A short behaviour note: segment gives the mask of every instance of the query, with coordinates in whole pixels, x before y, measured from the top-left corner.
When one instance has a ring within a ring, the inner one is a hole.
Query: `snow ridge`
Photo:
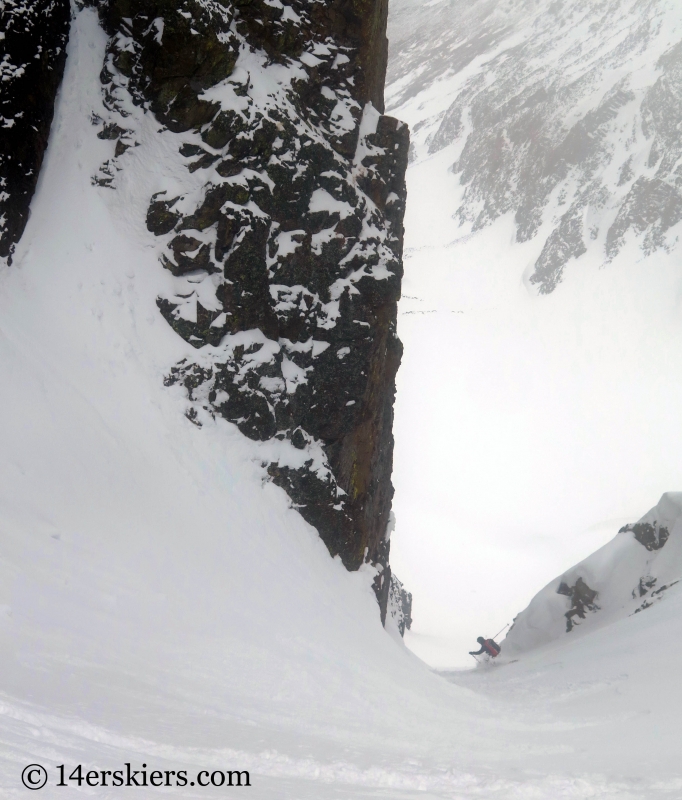
[[[646,610],[658,604],[671,594],[679,594],[682,577],[682,493],[665,493],[656,506],[634,524],[624,526],[612,541],[553,581],[539,593],[516,619],[505,640],[504,653],[506,657],[540,646],[568,634],[575,636],[576,629],[583,633]]]

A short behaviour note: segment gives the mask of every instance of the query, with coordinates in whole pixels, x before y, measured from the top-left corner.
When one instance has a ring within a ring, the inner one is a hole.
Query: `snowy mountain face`
[[[0,159],[0,258],[9,258],[22,234],[28,218],[29,206],[38,178],[53,116],[55,96],[64,70],[69,23],[69,3],[64,0],[7,0],[0,5]]]
[[[438,675],[408,651],[390,620],[383,630],[372,585],[378,570],[367,563],[350,572],[327,548],[281,487],[267,479],[268,466],[300,452],[293,441],[245,435],[206,399],[188,401],[185,379],[164,387],[174,365],[198,363],[238,335],[252,341],[254,328],[200,346],[159,314],[158,298],[178,303],[180,254],[199,255],[170,245],[181,229],[155,235],[159,218],[203,208],[201,191],[233,151],[204,143],[202,129],[173,130],[174,118],[162,123],[148,108],[134,10],[111,19],[105,9],[74,6],[65,71],[41,174],[11,267],[0,263],[0,548],[0,793],[4,799],[28,796],[20,778],[27,764],[42,764],[49,780],[39,797],[121,797],[111,777],[130,765],[135,796],[147,800],[166,795],[191,800],[217,793],[227,770],[250,773],[249,795],[260,800],[413,800],[417,797],[450,800],[679,800],[679,673],[682,645],[679,585],[654,595],[668,580],[662,562],[676,541],[675,508],[619,536],[631,553],[658,560],[636,574],[657,578],[652,606],[588,636],[592,611],[565,635],[571,599],[557,592],[559,637],[503,666]],[[403,386],[418,393],[419,413],[408,418],[420,441],[409,478],[428,499],[430,449],[421,438],[423,419],[431,415],[444,442],[450,429],[480,431],[463,415],[459,427],[443,423],[462,414],[455,390],[461,383],[471,395],[474,382],[445,383],[447,366],[457,358],[456,341],[469,348],[466,321],[475,314],[450,314],[451,340],[434,324],[416,355],[426,374],[411,367]],[[498,498],[504,517],[513,516],[504,481],[491,480],[494,458],[485,463],[486,491],[468,536],[456,540],[458,560],[472,573],[465,542],[478,538],[486,549],[485,596],[510,589],[496,581],[495,548],[481,519]],[[255,46],[239,103],[268,105],[270,96],[297,98],[314,79],[279,77],[260,92]],[[448,526],[458,499],[471,494],[448,441],[447,465]],[[565,575],[567,587],[598,606],[609,591],[584,571]],[[424,546],[426,523],[416,527],[432,585],[449,565]],[[393,580],[389,602],[409,625],[409,595]],[[261,202],[245,166],[249,202],[228,201],[256,218]],[[152,40],[172,34],[171,14],[144,26]],[[238,4],[289,17],[288,5],[302,18],[302,4]],[[197,6],[178,7],[192,18],[186,38],[200,49]],[[679,453],[671,424],[655,464]],[[183,232],[207,244],[213,265],[216,245],[209,227]],[[355,197],[374,213],[354,156]],[[304,9],[340,10],[347,22],[353,6],[311,3]],[[551,309],[569,279],[550,297],[522,296]],[[358,279],[337,320],[368,286]],[[666,397],[679,418],[678,395],[656,386],[655,397]],[[186,139],[217,159],[212,166],[198,150],[180,152]],[[223,51],[204,35],[219,72]],[[666,319],[659,303],[652,317],[657,334]],[[518,569],[502,568],[516,582],[533,583]],[[230,308],[235,317],[248,302],[244,291]],[[434,312],[402,319],[439,322]],[[471,603],[458,609],[458,619],[474,615]],[[588,504],[588,496],[574,494],[570,506]],[[490,427],[496,420],[477,395]],[[56,782],[65,766],[68,789]],[[272,56],[264,71],[283,66]],[[436,269],[418,274],[427,285]],[[247,37],[236,22],[229,34]],[[313,341],[329,341],[323,327]],[[551,502],[552,520],[564,517]],[[206,93],[198,78],[190,90]],[[611,494],[594,481],[596,495]]]
[[[160,176],[149,201],[146,223],[161,247],[161,265],[174,276],[171,290],[157,298],[159,310],[174,331],[197,349],[197,356],[171,367],[165,383],[186,387],[190,419],[200,426],[206,416],[222,415],[250,438],[276,443],[268,469],[271,479],[285,489],[306,520],[317,527],[332,553],[356,570],[366,559],[387,569],[394,381],[401,353],[395,330],[396,304],[400,291],[404,178],[408,141],[407,127],[381,114],[386,56],[386,2],[329,5],[316,2],[223,4],[197,1],[183,4],[161,2],[136,8],[124,2],[101,3],[101,18],[110,38],[103,72],[106,118],[98,121],[101,136],[114,140],[112,159],[103,164],[97,182],[115,190],[118,172],[126,169],[126,154],[154,124],[163,126],[165,147],[174,151],[175,168]],[[377,590],[384,615],[389,581],[379,576]]]
[[[393,397],[401,351],[395,324],[400,287],[408,127],[382,114],[387,53],[385,0],[218,3],[211,0],[141,3],[109,1],[76,4],[96,7],[109,39],[101,73],[104,110],[91,116],[97,135],[111,150],[91,179],[105,193],[135,181],[136,149],[148,143],[156,175],[135,191],[148,193],[144,221],[159,255],[158,313],[197,353],[169,366],[164,384],[183,388],[187,398],[187,416],[198,428],[217,415],[233,423],[250,439],[273,443],[263,464],[270,480],[283,487],[304,518],[318,529],[330,552],[354,570],[367,561],[379,566],[376,587],[383,620],[388,602]],[[63,49],[65,31],[50,25],[50,16],[66,6],[53,3],[44,8],[28,4],[13,12],[14,28],[19,13],[50,28],[53,61]],[[7,203],[21,209],[16,188],[8,171]],[[38,56],[45,49],[39,32],[25,46]],[[9,91],[15,105],[24,102],[19,84]],[[8,76],[21,76],[24,66],[7,64]],[[9,242],[16,240],[16,224],[8,230]],[[34,69],[26,80],[41,82]],[[47,85],[53,99],[57,81]]]
[[[527,609],[518,615],[505,640],[505,656],[514,655],[562,638],[568,633],[574,638],[579,630],[580,635],[645,611],[673,594],[678,596],[682,577],[682,493],[668,493],[637,523],[624,526],[612,541],[553,581],[533,598]]]
[[[679,87],[682,71],[682,10],[675,0],[615,0],[600,2],[527,2],[520,0],[469,3],[456,0],[434,0],[423,7],[409,0],[393,0],[390,37],[392,46],[389,104],[398,114],[419,104],[419,122],[413,127],[414,157],[436,153],[451,144],[459,145],[451,167],[465,189],[456,216],[468,231],[479,231],[507,213],[513,213],[517,243],[542,236],[542,246],[527,279],[540,294],[554,291],[571,262],[589,252],[598,253],[603,263],[609,263],[629,240],[636,240],[642,254],[677,247],[676,225],[682,220],[682,145],[677,124],[682,115]]]

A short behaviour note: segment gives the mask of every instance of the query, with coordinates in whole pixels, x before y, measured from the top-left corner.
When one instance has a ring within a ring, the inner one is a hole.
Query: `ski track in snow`
[[[0,430],[0,743],[0,790],[3,798],[26,797],[19,772],[29,762],[44,763],[51,780],[38,796],[139,797],[207,797],[225,789],[55,787],[56,765],[117,770],[127,762],[153,769],[249,769],[255,798],[449,798],[453,800],[579,798],[642,800],[680,796],[678,727],[671,698],[680,697],[675,667],[682,660],[676,594],[645,613],[614,625],[602,636],[586,635],[572,648],[563,643],[543,647],[516,664],[437,676],[380,626],[369,572],[348,573],[292,508],[283,492],[263,480],[261,449],[223,421],[197,429],[184,417],[186,399],[161,384],[168,367],[190,350],[158,316],[155,301],[163,275],[157,266],[157,245],[139,223],[146,170],[174,167],[162,138],[150,137],[128,153],[136,178],[113,191],[92,186],[91,177],[109,152],[89,120],[102,103],[98,78],[105,42],[91,9],[75,14],[67,68],[47,156],[27,229],[11,268],[0,268],[0,401],[4,422]],[[648,655],[666,633],[671,642],[653,670]]]

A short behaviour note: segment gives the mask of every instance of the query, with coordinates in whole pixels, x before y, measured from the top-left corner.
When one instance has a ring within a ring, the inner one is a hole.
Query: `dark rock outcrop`
[[[64,71],[70,16],[69,0],[7,0],[0,5],[0,77],[2,89],[0,93],[0,257],[9,259],[27,224],[30,203],[38,178],[48,140],[56,96]]]
[[[641,544],[649,551],[653,551],[658,550],[665,545],[669,537],[669,530],[666,526],[660,525],[656,519],[653,523],[645,522],[640,522],[633,524],[626,525],[619,530],[620,533],[632,532],[636,540]]]
[[[412,594],[406,591],[402,583],[393,574],[391,578],[389,592],[389,611],[395,622],[402,637],[406,629],[410,631],[412,623]]]
[[[177,137],[177,153],[183,159],[187,191],[161,191],[150,198],[146,223],[162,247],[161,263],[175,278],[174,290],[158,298],[158,309],[175,331],[197,349],[197,357],[174,366],[166,384],[183,386],[192,405],[187,417],[202,425],[202,415],[223,416],[253,440],[278,442],[278,454],[265,465],[270,478],[285,490],[303,517],[316,527],[332,555],[339,555],[349,570],[368,562],[378,566],[375,588],[384,620],[390,587],[388,527],[392,499],[393,401],[402,348],[396,334],[397,302],[400,292],[408,133],[406,126],[382,114],[387,51],[386,34],[387,0],[236,0],[211,3],[188,0],[180,7],[170,0],[111,0],[99,4],[100,16],[110,37],[102,78],[108,112],[100,136],[118,141],[112,158],[95,180],[113,188],[127,148],[136,145],[134,126],[125,105],[131,99]]]
[[[633,615],[653,606],[655,602],[661,599],[666,591],[679,583],[678,579],[667,584],[664,584],[650,593],[650,599],[645,599],[639,607],[634,610]],[[648,590],[656,584],[657,580],[649,578],[647,581],[640,580],[639,588],[639,596],[641,597],[647,594]],[[633,590],[633,597],[636,597],[635,593]]]
[[[567,621],[566,626],[566,631],[569,632],[576,626],[575,616],[584,621],[587,612],[593,612],[599,610],[599,606],[595,602],[598,596],[598,592],[590,588],[581,576],[579,577],[574,585],[570,587],[567,583],[562,582],[557,589],[557,593],[569,597],[571,601],[571,606],[565,615]]]

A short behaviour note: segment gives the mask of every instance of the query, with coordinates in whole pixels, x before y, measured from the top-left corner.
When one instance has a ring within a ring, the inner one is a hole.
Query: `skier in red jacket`
[[[481,647],[478,651],[469,651],[471,655],[477,656],[485,653],[493,659],[499,655],[501,648],[493,639],[485,639],[482,637],[478,637],[477,640]]]

